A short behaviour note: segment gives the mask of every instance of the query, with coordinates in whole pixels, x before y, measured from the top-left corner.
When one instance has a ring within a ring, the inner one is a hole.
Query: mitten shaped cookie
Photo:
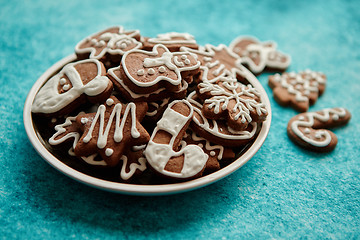
[[[65,65],[61,71],[49,79],[39,91],[36,96],[32,105],[32,113],[41,114],[48,116],[58,116],[67,114],[88,101],[94,103],[101,102],[108,98],[113,90],[113,84],[106,75],[106,71],[104,66],[99,60],[94,59],[85,60],[79,61]]]

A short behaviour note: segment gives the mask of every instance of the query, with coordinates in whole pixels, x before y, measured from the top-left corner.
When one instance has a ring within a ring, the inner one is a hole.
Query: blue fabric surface
[[[0,239],[170,239],[281,239],[312,238],[341,239],[360,238],[360,118],[360,1],[221,1],[123,1],[119,3],[107,1],[10,1],[0,0],[0,7],[0,116]],[[133,197],[100,191],[76,182],[53,169],[35,152],[27,138],[22,121],[22,110],[26,95],[38,77],[55,62],[72,53],[76,43],[84,37],[99,30],[112,25],[124,25],[126,29],[139,29],[143,35],[150,36],[169,31],[189,32],[195,36],[200,44],[227,44],[238,35],[253,35],[262,40],[273,40],[277,42],[280,50],[290,54],[293,60],[289,71],[298,71],[308,68],[325,73],[328,77],[327,90],[309,110],[340,106],[348,108],[353,115],[350,123],[346,126],[335,130],[339,140],[337,148],[332,153],[320,154],[307,151],[294,145],[286,136],[286,126],[289,119],[297,113],[293,109],[281,107],[274,101],[271,90],[267,84],[267,74],[260,75],[259,79],[269,96],[272,105],[273,117],[270,133],[262,148],[245,166],[225,179],[202,189],[178,195],[158,197]]]

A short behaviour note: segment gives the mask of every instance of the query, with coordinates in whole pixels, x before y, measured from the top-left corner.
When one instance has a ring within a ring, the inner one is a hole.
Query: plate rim
[[[251,77],[248,81],[260,92],[262,101],[264,102],[268,111],[267,119],[262,123],[262,127],[258,135],[252,145],[236,160],[227,166],[211,174],[189,181],[177,183],[158,185],[142,185],[125,183],[121,183],[109,181],[90,176],[74,169],[62,162],[49,152],[41,142],[36,133],[34,128],[31,111],[31,106],[38,91],[48,78],[63,67],[67,63],[77,60],[76,54],[71,54],[57,62],[44,72],[36,81],[29,92],[25,101],[23,113],[23,122],[28,137],[33,147],[44,160],[57,170],[67,176],[79,182],[95,188],[112,192],[133,195],[149,196],[160,195],[165,195],[185,192],[204,187],[228,176],[240,168],[251,159],[264,143],[270,129],[272,115],[270,102],[266,91],[256,77],[246,69]]]

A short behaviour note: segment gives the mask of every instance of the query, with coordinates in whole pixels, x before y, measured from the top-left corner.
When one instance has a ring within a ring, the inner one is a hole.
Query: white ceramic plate
[[[227,166],[215,172],[197,179],[185,182],[160,185],[142,185],[122,183],[108,181],[93,177],[76,170],[65,164],[49,152],[42,143],[37,134],[34,128],[31,111],[31,106],[38,91],[41,87],[52,75],[56,73],[67,63],[76,60],[75,53],[61,60],[48,69],[34,84],[28,95],[25,103],[23,116],[25,128],[29,139],[36,151],[53,167],[64,174],[80,182],[96,188],[113,192],[134,195],[161,195],[179,193],[196,189],[213,183],[229,175],[242,166],[259,150],[266,138],[270,128],[271,120],[271,109],[268,97],[262,86],[255,76],[249,73],[250,78],[249,80],[252,85],[259,91],[268,111],[268,115],[266,120],[262,125],[261,130],[252,144],[247,150],[243,152],[239,158]]]

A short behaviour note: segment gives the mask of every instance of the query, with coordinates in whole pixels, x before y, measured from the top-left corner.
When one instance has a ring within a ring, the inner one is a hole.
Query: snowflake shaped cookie
[[[260,93],[251,85],[245,85],[239,82],[234,78],[227,77],[221,79],[214,84],[210,82],[203,82],[198,85],[198,91],[200,98],[204,99],[204,103],[202,111],[205,117],[212,119],[227,119],[227,122],[230,127],[236,130],[241,130],[246,129],[249,123],[264,121],[267,115],[267,111],[264,104],[261,100]]]
[[[298,73],[290,72],[291,73],[276,74],[269,77],[269,85],[273,90],[274,97],[280,105],[290,105],[295,109],[300,112],[306,112],[310,105],[314,104],[319,96],[324,92],[326,83],[326,77],[323,73],[319,72],[315,72],[310,70],[306,70]]]
[[[240,56],[242,60],[241,62],[245,65],[255,74],[260,74],[266,68],[283,71],[290,65],[291,61],[290,56],[281,52],[277,50],[277,44],[271,41],[261,42],[257,39],[253,37],[247,37],[245,36],[236,38],[230,45],[230,49],[235,53]]]

